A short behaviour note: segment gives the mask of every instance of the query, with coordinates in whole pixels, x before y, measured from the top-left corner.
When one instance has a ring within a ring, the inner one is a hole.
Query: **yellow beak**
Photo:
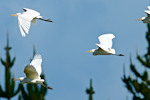
[[[20,80],[18,79],[13,79],[13,81]]]
[[[143,19],[141,19],[136,19],[136,21],[139,21]]]
[[[88,50],[90,51],[85,51],[88,52],[92,52],[92,50]]]
[[[17,14],[12,14],[14,15],[10,15],[13,16],[17,16]]]

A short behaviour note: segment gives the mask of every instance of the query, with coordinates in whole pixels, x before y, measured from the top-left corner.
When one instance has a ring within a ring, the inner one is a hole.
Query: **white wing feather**
[[[148,10],[144,10],[144,12],[148,14],[148,17],[150,15],[150,11]]]
[[[149,16],[150,18],[150,6],[147,6],[147,7],[149,10],[144,10],[144,12],[148,14],[148,18]]]
[[[150,6],[148,6],[147,7],[150,11]]]
[[[98,49],[100,49],[106,52],[109,52],[109,48],[103,45],[99,44],[94,44],[98,46]]]
[[[32,65],[34,67],[40,77],[42,71],[41,67],[42,59],[41,55],[35,55],[31,63],[29,64]]]
[[[18,19],[18,23],[19,21],[20,25],[24,31],[24,32],[28,34],[28,33],[30,26],[30,21],[20,19],[19,17]]]
[[[103,35],[102,35],[98,37],[100,44],[101,45],[106,47],[110,49],[112,48],[112,39],[116,37],[112,34],[105,34]]]
[[[27,78],[34,79],[40,79],[40,77],[37,72],[34,66],[30,65],[26,65],[28,66],[25,66],[24,73],[25,73]]]
[[[26,8],[24,8],[22,9],[26,12],[22,13],[25,14],[29,16],[30,16],[31,19],[29,20],[32,21],[32,22],[35,26],[36,23],[36,21],[37,19],[35,18],[42,18],[42,16],[40,16],[40,13],[34,10]]]
[[[24,14],[19,15],[18,18],[18,22],[19,26],[22,36],[25,36],[25,33],[29,34],[28,33],[30,28],[31,22],[31,20],[35,17],[33,15],[22,13]]]
[[[24,13],[31,13],[36,15],[40,15],[40,13],[34,10],[28,8],[24,8],[22,9],[26,12]]]
[[[24,38],[26,36],[24,31],[21,26],[20,22],[18,21],[19,28],[22,35]]]

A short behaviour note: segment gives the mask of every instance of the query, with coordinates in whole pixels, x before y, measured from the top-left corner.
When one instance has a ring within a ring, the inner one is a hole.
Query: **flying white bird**
[[[142,20],[144,24],[145,23],[150,23],[150,10],[150,6],[147,6],[147,7],[149,10],[144,10],[145,13],[147,13],[147,17],[143,17],[139,19],[135,19],[138,21],[138,20]]]
[[[20,30],[21,33],[24,38],[26,35],[25,33],[29,34],[28,33],[30,28],[31,22],[35,25],[36,24],[36,20],[38,19],[43,20],[48,22],[52,22],[49,18],[48,20],[42,19],[42,16],[40,16],[40,13],[34,10],[26,8],[24,8],[22,9],[26,12],[14,14],[10,16],[14,16],[18,17],[18,23]]]
[[[102,35],[98,37],[100,44],[95,44],[99,47],[97,49],[93,49],[89,51],[86,52],[92,52],[94,56],[95,54],[95,56],[98,55],[112,55],[123,56],[125,55],[120,54],[116,54],[115,51],[115,49],[111,49],[112,47],[112,39],[116,37],[112,34],[105,34],[103,35]]]
[[[29,64],[31,65],[26,65],[24,71],[24,72],[26,75],[25,79],[24,77],[20,77],[19,79],[14,79],[14,82],[16,80],[20,80],[21,85],[22,84],[26,83],[33,84],[40,84],[45,87],[49,89],[53,89],[51,87],[47,87],[47,86],[43,84],[44,80],[43,78],[42,80],[40,76],[42,71],[41,67],[42,59],[41,55],[35,55],[31,63]]]

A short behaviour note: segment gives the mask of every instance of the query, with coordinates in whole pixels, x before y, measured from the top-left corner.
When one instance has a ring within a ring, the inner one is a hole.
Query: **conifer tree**
[[[19,85],[17,90],[13,89],[15,88],[15,81],[12,80],[15,78],[12,78],[10,70],[14,64],[15,60],[15,56],[11,61],[11,57],[9,52],[11,49],[11,47],[9,47],[9,40],[8,35],[9,35],[7,31],[7,45],[4,49],[6,50],[6,60],[4,61],[1,57],[1,62],[3,66],[4,64],[5,70],[5,90],[3,90],[3,89],[0,85],[0,97],[7,98],[9,100],[19,92],[22,86],[23,85]]]
[[[89,100],[93,100],[92,96],[95,92],[93,90],[92,83],[92,79],[90,79],[90,88],[88,89],[87,87],[86,92],[88,95],[89,93]]]
[[[24,88],[22,88],[21,92],[22,90],[22,92],[20,96],[19,95],[19,100],[22,100],[21,97],[25,100],[46,100],[45,97],[47,92],[47,88],[44,87],[40,85],[36,84],[27,84],[26,88],[27,86],[27,91],[25,91],[25,85]],[[40,78],[45,80],[44,84],[48,85],[46,83],[45,76],[42,72],[41,76],[42,77]],[[36,53],[35,48],[35,47],[34,45],[33,48],[33,58]],[[29,60],[32,61],[32,59]]]
[[[147,24],[148,30],[146,33],[146,39],[148,43],[147,53],[142,57],[143,56],[140,56],[137,52],[137,60],[143,65],[141,66],[146,68],[144,68],[145,70],[145,71],[141,73],[142,72],[137,71],[136,67],[135,66],[132,62],[130,58],[130,68],[132,72],[137,77],[134,79],[130,77],[132,76],[128,76],[128,78],[125,74],[125,68],[124,71],[124,75],[122,79],[125,84],[126,87],[130,92],[131,93],[133,94],[133,100],[150,100],[150,81],[148,75],[148,71],[147,71],[150,67],[150,24]]]

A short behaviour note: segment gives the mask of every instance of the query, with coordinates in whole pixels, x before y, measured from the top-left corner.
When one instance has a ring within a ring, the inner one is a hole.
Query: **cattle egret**
[[[18,79],[14,79],[14,82],[16,80],[20,80],[21,85],[22,84],[26,83],[31,84],[40,84],[45,87],[49,89],[53,89],[51,87],[47,87],[47,86],[43,84],[44,80],[43,78],[42,80],[40,76],[42,71],[41,67],[42,59],[41,55],[38,55],[36,54],[30,64],[31,65],[26,65],[24,71],[24,72],[26,75],[26,77],[21,77]]]
[[[98,37],[100,44],[95,44],[99,47],[97,49],[93,49],[89,51],[86,52],[92,52],[94,56],[95,54],[95,56],[98,55],[112,55],[123,56],[125,55],[120,54],[116,54],[115,51],[115,49],[111,49],[112,47],[112,39],[116,37],[112,34],[105,34],[103,35],[102,35]]]
[[[14,16],[18,17],[18,23],[20,30],[21,33],[24,38],[26,35],[25,33],[29,34],[28,33],[30,28],[31,22],[35,25],[36,24],[36,20],[38,19],[42,20],[49,22],[53,22],[49,19],[45,20],[46,19],[42,19],[42,16],[40,16],[40,13],[34,10],[26,8],[24,8],[22,9],[26,12],[14,14],[10,16]]]

